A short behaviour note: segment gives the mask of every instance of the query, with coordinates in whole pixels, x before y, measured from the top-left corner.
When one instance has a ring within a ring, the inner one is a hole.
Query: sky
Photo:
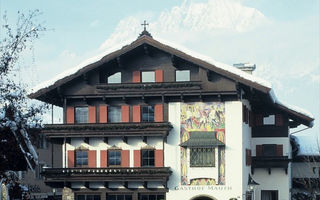
[[[304,152],[312,152],[320,137],[320,26],[320,1],[316,0],[213,0],[167,0],[157,1],[143,0],[129,1],[97,0],[93,1],[77,0],[57,0],[53,1],[33,0],[24,1],[20,0],[0,0],[0,15],[7,13],[10,23],[14,24],[18,11],[26,13],[30,10],[39,9],[42,13],[38,20],[48,29],[34,44],[32,50],[26,52],[18,64],[19,69],[18,76],[21,81],[26,82],[31,88],[46,80],[53,78],[60,73],[76,66],[86,59],[99,54],[127,40],[134,41],[142,30],[141,24],[145,19],[150,24],[148,28],[154,39],[160,38],[172,42],[196,52],[209,56],[216,60],[230,65],[241,62],[249,62],[257,64],[257,68],[254,74],[272,83],[277,97],[283,102],[300,107],[312,113],[316,120],[314,127],[295,134],[300,140]],[[293,132],[306,128],[301,126],[289,132]],[[0,38],[5,34],[0,28]],[[1,17],[0,25],[4,23]]]

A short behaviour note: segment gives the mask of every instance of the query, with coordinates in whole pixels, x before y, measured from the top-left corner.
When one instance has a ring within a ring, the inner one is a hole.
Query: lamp
[[[260,184],[254,181],[250,174],[249,173],[248,182],[248,190],[252,192],[253,190],[254,192],[254,189],[258,186],[256,185],[260,185]]]

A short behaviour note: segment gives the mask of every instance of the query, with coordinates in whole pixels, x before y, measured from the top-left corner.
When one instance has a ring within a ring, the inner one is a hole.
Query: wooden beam
[[[117,64],[119,68],[123,68],[122,60],[120,56],[119,55],[116,59]]]
[[[87,85],[88,83],[88,77],[87,73],[84,73],[82,77],[83,77],[83,79]]]
[[[143,46],[145,54],[149,56],[150,56],[150,52],[147,44],[144,44]]]

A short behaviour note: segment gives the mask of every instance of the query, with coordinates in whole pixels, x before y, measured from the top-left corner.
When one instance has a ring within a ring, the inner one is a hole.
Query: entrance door
[[[200,196],[192,199],[193,200],[213,200],[215,199],[208,197],[204,196]]]

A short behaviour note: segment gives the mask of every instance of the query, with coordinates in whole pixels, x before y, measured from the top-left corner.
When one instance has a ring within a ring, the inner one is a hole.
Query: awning
[[[190,132],[190,139],[180,144],[180,146],[185,147],[212,147],[225,146],[225,144],[217,139],[216,138],[216,132],[210,131],[212,132],[205,132],[198,131],[194,132]]]

